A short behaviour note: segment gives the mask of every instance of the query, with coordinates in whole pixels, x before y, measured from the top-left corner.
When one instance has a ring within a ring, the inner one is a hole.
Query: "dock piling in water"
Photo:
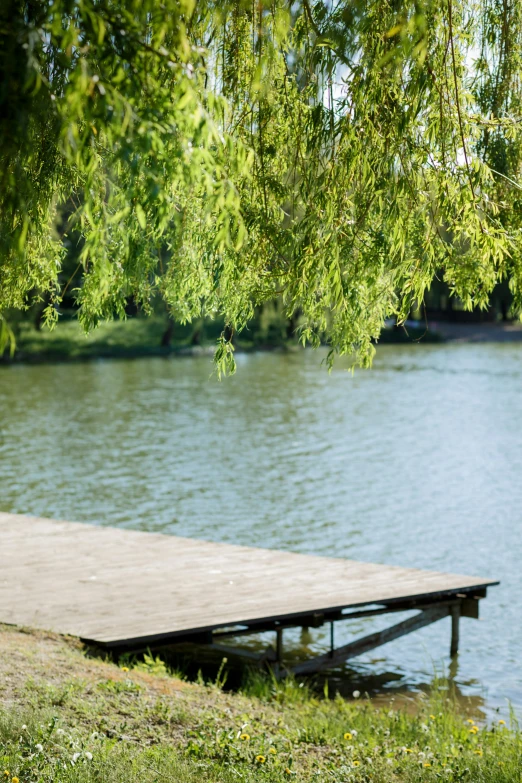
[[[451,657],[456,656],[458,652],[459,644],[459,625],[461,610],[460,604],[454,605],[451,610],[451,638],[450,653]]]

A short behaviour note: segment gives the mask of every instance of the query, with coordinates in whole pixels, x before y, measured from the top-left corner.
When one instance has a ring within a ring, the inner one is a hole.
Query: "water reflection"
[[[345,699],[371,703],[374,707],[398,708],[411,714],[418,714],[428,700],[439,702],[448,699],[465,715],[481,722],[492,717],[493,709],[480,693],[480,683],[475,680],[463,682],[459,676],[458,656],[454,656],[446,670],[433,671],[430,677],[413,681],[410,673],[401,668],[388,670],[386,657],[375,657],[365,664],[351,662],[333,670],[307,677],[306,684],[319,698],[334,698],[338,694]],[[264,663],[253,664],[251,660],[232,653],[210,649],[206,646],[183,643],[161,649],[161,656],[176,670],[191,678],[202,677],[211,683],[224,673],[228,688],[237,689],[242,687],[253,671],[266,671]],[[227,638],[226,645],[236,650],[256,654],[261,658],[276,659],[274,634],[264,633],[250,637],[245,643],[245,637]],[[285,648],[285,663],[290,666],[307,659],[317,653],[310,632],[300,633],[299,642]],[[269,679],[273,689],[276,684]]]

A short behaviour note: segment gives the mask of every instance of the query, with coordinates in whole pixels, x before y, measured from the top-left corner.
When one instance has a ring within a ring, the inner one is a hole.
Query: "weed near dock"
[[[8,783],[35,783],[42,780],[63,783],[187,781],[281,781],[286,780],[381,783],[448,780],[493,783],[520,781],[522,743],[518,726],[497,720],[487,725],[457,708],[448,689],[439,684],[430,699],[420,700],[416,714],[394,709],[376,710],[368,700],[322,699],[290,680],[283,684],[261,677],[253,677],[240,693],[225,693],[214,683],[187,683],[169,674],[155,657],[131,667],[86,658],[81,646],[53,637],[18,633],[7,629],[0,633],[4,656],[0,664],[1,698],[0,742],[1,772]]]

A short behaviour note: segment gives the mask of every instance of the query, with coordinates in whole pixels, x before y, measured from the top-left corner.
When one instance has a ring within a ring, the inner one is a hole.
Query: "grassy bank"
[[[22,317],[20,313],[13,315],[10,322],[16,341],[15,361],[48,361],[102,358],[129,358],[145,356],[160,356],[214,351],[218,339],[226,327],[222,319],[199,318],[188,324],[182,324],[167,320],[166,315],[134,316],[123,320],[105,321],[86,336],[72,311],[66,311],[60,318],[54,329],[50,330],[44,326],[37,330],[32,319]],[[279,305],[263,309],[234,340],[235,347],[240,350],[286,347],[298,344],[297,336],[288,333],[288,325]],[[4,361],[11,360],[6,352]]]
[[[5,627],[0,630],[0,741],[4,780],[19,783],[34,783],[38,781],[113,782],[208,781],[277,781],[290,780],[359,781],[385,783],[396,781],[520,781],[522,744],[519,730],[499,722],[478,726],[474,716],[459,710],[442,684],[431,699],[422,700],[414,715],[398,709],[377,710],[366,700],[319,699],[306,688],[290,681],[281,685],[256,676],[247,681],[240,693],[223,692],[221,676],[215,683],[189,683],[169,673],[161,662],[151,657],[126,667],[87,656],[79,643],[45,634],[24,633]]]
[[[154,316],[148,318],[133,318],[123,321],[110,321],[101,324],[86,336],[76,319],[63,320],[51,331],[44,327],[38,332],[30,323],[21,322],[17,328],[15,361],[44,361],[81,360],[93,358],[131,358],[145,356],[159,356],[177,353],[203,351],[207,346],[209,351],[215,342],[215,337],[204,333],[198,335],[192,326],[177,326],[168,346],[162,346],[162,338],[166,329],[165,320]]]
[[[14,361],[31,361],[36,362],[92,359],[97,358],[129,358],[205,352],[212,353],[225,324],[220,321],[201,320],[192,324],[174,324],[169,339],[169,345],[161,344],[167,328],[166,318],[151,316],[104,322],[86,336],[75,318],[63,318],[52,331],[43,326],[38,332],[30,321],[20,321],[15,328],[16,346]],[[287,335],[287,322],[277,310],[265,312],[233,340],[238,351],[281,348],[296,348],[300,345],[296,336]],[[381,343],[441,342],[439,333],[427,331],[425,326],[409,326],[408,329],[396,327],[384,329],[380,339]],[[6,352],[4,361],[11,360]]]

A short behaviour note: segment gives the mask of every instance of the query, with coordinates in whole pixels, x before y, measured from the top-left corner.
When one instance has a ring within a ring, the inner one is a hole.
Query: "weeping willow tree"
[[[468,308],[486,305],[495,283],[508,278],[517,309],[522,304],[521,207],[522,4],[516,0],[256,0],[249,2],[174,0],[3,0],[0,10],[0,313],[4,342],[8,340],[8,313],[46,296],[46,321],[53,326],[66,285],[59,281],[68,236],[80,237],[81,284],[76,291],[79,319],[86,329],[123,311],[130,295],[146,310],[160,294],[177,320],[188,321],[202,315],[220,315],[228,326],[215,351],[220,370],[234,370],[232,334],[245,326],[257,305],[280,296],[289,316],[299,311],[301,339],[315,344],[325,338],[334,353],[348,353],[367,364],[385,317],[404,318],[438,275]]]

